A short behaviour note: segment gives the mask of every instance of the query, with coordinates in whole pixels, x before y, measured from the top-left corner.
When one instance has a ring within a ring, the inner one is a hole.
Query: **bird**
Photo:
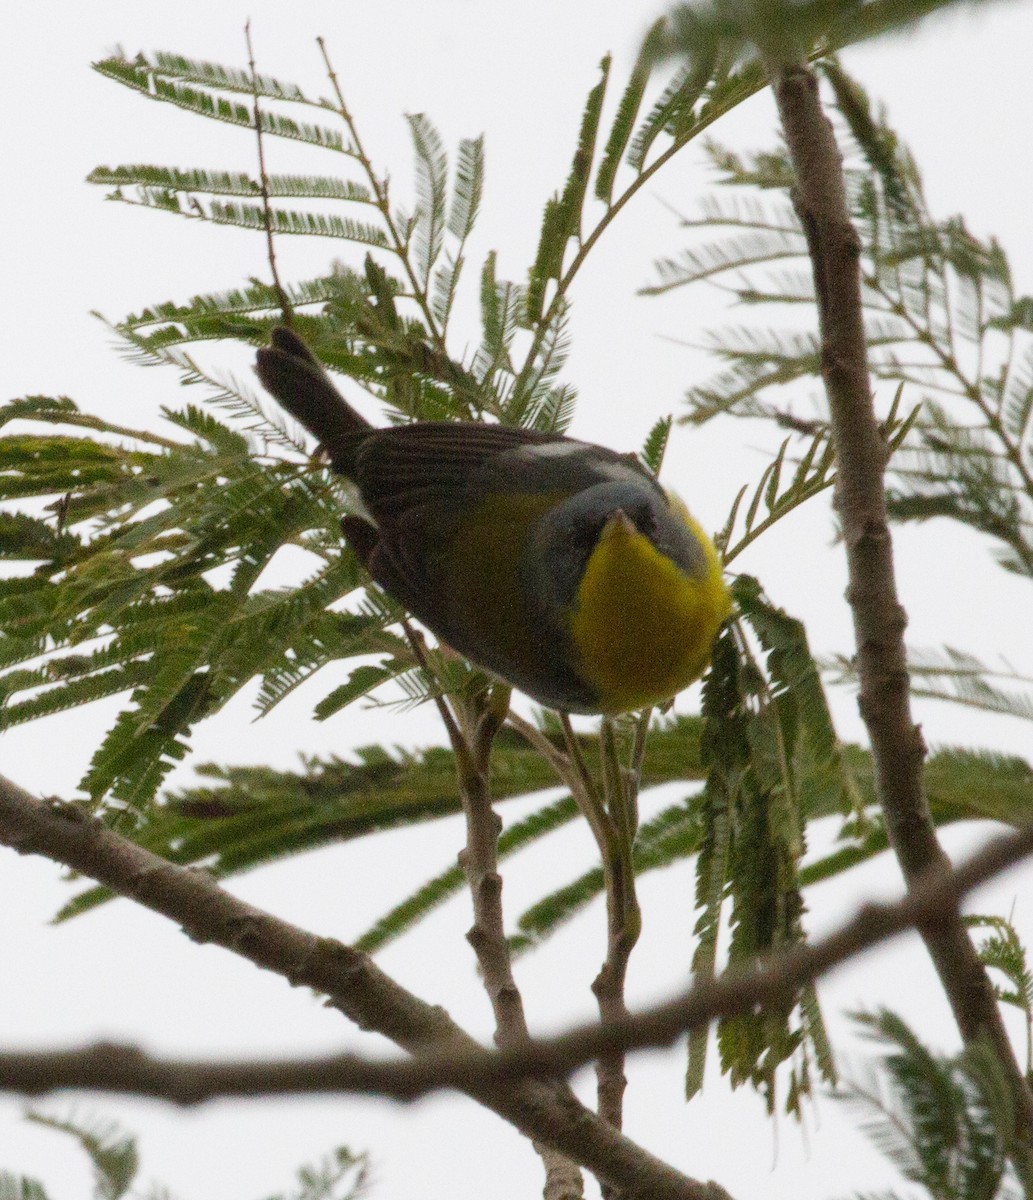
[[[257,356],[256,374],[272,396],[319,441],[332,470],[354,483],[360,510],[342,517],[343,535],[371,577],[439,640],[482,669],[547,707],[568,713],[615,715],[666,703],[705,672],[717,632],[732,610],[715,546],[678,497],[664,489],[636,456],[552,433],[476,421],[421,421],[386,427],[373,426],[346,401],[302,338],[286,327],[277,327]]]

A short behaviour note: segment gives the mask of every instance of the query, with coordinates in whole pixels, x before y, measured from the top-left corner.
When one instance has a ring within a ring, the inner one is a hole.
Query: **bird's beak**
[[[608,516],[599,540],[605,540],[633,536],[638,534],[638,530],[622,509],[617,508]]]

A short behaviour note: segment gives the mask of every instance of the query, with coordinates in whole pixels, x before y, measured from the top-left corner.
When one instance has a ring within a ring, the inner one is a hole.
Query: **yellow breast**
[[[667,701],[701,675],[709,659],[712,642],[731,605],[714,546],[677,499],[671,507],[688,525],[705,552],[706,568],[699,576],[689,576],[659,550],[620,513],[608,523],[585,569],[571,618],[571,634],[579,659],[579,673],[597,689],[601,711],[617,713]]]

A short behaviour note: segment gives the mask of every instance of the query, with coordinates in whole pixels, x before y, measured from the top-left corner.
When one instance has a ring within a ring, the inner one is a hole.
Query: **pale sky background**
[[[93,165],[144,162],[252,170],[253,143],[244,134],[138,98],[87,69],[115,43],[244,65],[243,24],[250,15],[260,69],[325,93],[314,36],[324,34],[371,157],[408,194],[411,156],[405,112],[427,111],[452,147],[462,136],[487,133],[487,192],[468,267],[472,279],[488,249],[499,249],[499,276],[522,279],[535,248],[543,202],[565,179],[584,98],[604,52],[614,52],[613,102],[654,9],[615,3],[445,0],[275,4],[262,0],[166,5],[120,2],[25,4],[4,17],[2,155],[6,170],[3,311],[8,338],[0,373],[0,395],[69,394],[83,407],[127,424],[155,422],[160,405],[199,401],[167,373],[140,370],[119,359],[91,308],[115,319],[152,303],[236,285],[267,270],[260,237],[113,205],[81,181]],[[381,1048],[310,997],[218,949],[193,946],[168,922],[121,901],[58,930],[44,925],[69,892],[54,866],[0,851],[0,1045],[66,1046],[101,1036],[139,1042],[159,1054],[261,1055]],[[287,1188],[296,1166],[343,1142],[373,1154],[376,1200],[518,1199],[540,1194],[540,1169],[528,1144],[466,1100],[440,1096],[409,1108],[355,1098],[214,1104],[187,1114],[157,1104],[78,1096],[47,1101],[48,1112],[110,1115],[141,1136],[142,1180],[162,1180],[183,1200],[258,1200]],[[915,151],[935,213],[962,212],[976,234],[996,234],[1010,256],[1019,291],[1033,291],[1029,219],[1033,115],[1028,66],[1033,20],[1030,0],[1012,0],[927,21],[918,34],[851,51],[846,60]],[[582,392],[574,433],[622,449],[637,448],[657,416],[679,410],[685,386],[712,367],[680,346],[720,320],[713,295],[680,293],[661,301],[635,297],[655,258],[681,244],[667,203],[688,212],[709,183],[700,152],[689,147],[612,228],[574,290],[574,349],[566,374]],[[894,1176],[832,1101],[821,1097],[804,1130],[783,1118],[774,1132],[754,1094],[730,1092],[713,1074],[703,1096],[687,1108],[680,1099],[684,1053],[636,1056],[630,1068],[627,1132],[695,1177],[717,1179],[739,1200],[835,1197],[891,1184]],[[898,533],[898,575],[914,645],[952,645],[1032,671],[1028,586],[997,569],[981,539],[951,524]],[[301,857],[230,882],[234,893],[314,930],[347,939],[454,856],[461,842],[459,821],[449,820]],[[195,761],[296,763],[299,752],[341,753],[372,740],[411,746],[441,739],[429,710],[398,717],[354,709],[320,726],[308,720],[312,705],[336,682],[328,678],[253,725],[247,696],[194,735]],[[760,576],[774,599],[805,620],[819,652],[850,650],[842,548],[831,544],[827,509],[812,505],[735,564]],[[934,1045],[953,1046],[953,1026],[918,941],[905,938],[824,982],[821,996],[837,1047],[857,1055],[843,1012],[891,1003]],[[487,1038],[489,1011],[462,934],[469,922],[468,900],[461,896],[380,957],[385,970]],[[764,467],[765,431],[726,422],[702,433],[676,430],[664,472],[708,528],[718,528],[737,489]],[[602,912],[596,905],[518,969],[531,1021],[542,1032],[593,1015],[589,985],[605,948]],[[3,735],[0,769],[34,792],[70,794],[119,705],[107,703]],[[645,938],[633,961],[629,997],[640,1004],[683,983],[690,955],[691,866],[644,879]],[[0,1101],[0,1168],[42,1177],[55,1200],[89,1195],[84,1159],[58,1136],[24,1125],[17,1101]],[[588,834],[575,827],[505,866],[509,915],[592,861]],[[1029,752],[1030,726],[927,703],[918,709],[928,741]],[[809,892],[810,928],[821,932],[848,914],[859,898],[893,889],[897,870],[884,860]],[[748,147],[771,145],[775,121],[769,97],[758,96],[714,132]],[[342,251],[341,243],[280,239],[283,275],[307,279]],[[1020,868],[977,899],[979,911],[1014,912],[1030,940],[1030,892]],[[269,170],[329,170],[325,156],[271,139]],[[852,696],[833,694],[842,736],[862,736]],[[973,845],[987,830],[966,827],[944,837],[951,850]],[[680,794],[676,785],[649,794],[645,814]],[[508,822],[533,805],[524,800],[502,807]],[[586,1072],[578,1087],[591,1097],[595,1082]]]

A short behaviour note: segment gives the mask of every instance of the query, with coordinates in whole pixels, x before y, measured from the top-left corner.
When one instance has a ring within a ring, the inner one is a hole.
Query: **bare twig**
[[[476,955],[496,1020],[495,1040],[500,1049],[518,1049],[530,1039],[522,998],[513,976],[511,954],[505,931],[502,903],[502,880],[498,870],[498,838],[503,825],[490,800],[490,758],[493,741],[505,719],[509,706],[509,688],[491,690],[472,702],[466,754],[456,756],[467,835],[466,845],[458,860],[466,875],[473,903],[474,923],[466,935]],[[544,1144],[534,1143],[546,1170],[545,1200],[579,1200],[583,1195],[583,1181],[577,1164]]]
[[[408,239],[402,237],[391,211],[388,182],[378,176],[365,150],[355,121],[345,101],[341,85],[322,37],[317,37],[317,42],[337,104],[337,112],[346,125],[354,147],[354,155],[362,166],[373,192],[375,204],[386,226],[391,248],[403,267],[413,290],[413,297],[420,309],[434,344],[441,353],[447,355],[445,340],[426,295],[426,289],[421,287],[409,256]]]
[[[256,65],[251,33],[250,18],[245,25],[245,32],[252,83],[254,120],[256,136],[260,186],[267,247],[267,255],[274,288],[280,305],[283,324],[289,327],[293,325],[293,311],[291,303],[279,277],[275,252],[272,217],[264,150],[264,145]]]
[[[637,799],[650,712],[642,714],[636,726],[631,765],[626,769],[620,764],[611,722],[604,720],[601,733],[601,750],[604,766],[605,802],[600,796],[583,754],[580,742],[567,714],[559,713],[567,754],[563,755],[535,727],[511,713],[507,719],[536,748],[541,751],[570,789],[596,840],[602,862],[607,909],[607,954],[603,965],[592,986],[604,1025],[627,1015],[624,991],[628,960],[640,933],[641,919],[635,892],[635,875],[632,857],[633,842],[637,827]],[[625,1082],[623,1053],[618,1050],[600,1057],[597,1069],[598,1113],[616,1127],[621,1128]]]
[[[496,1020],[495,1042],[501,1047],[511,1046],[527,1039],[528,1031],[521,998],[513,977],[510,952],[505,932],[501,900],[502,881],[498,871],[497,843],[502,824],[492,806],[489,788],[490,746],[503,717],[489,713],[486,706],[475,715],[476,732],[456,758],[463,809],[466,819],[466,845],[459,858],[470,888],[473,903],[474,923],[467,937],[476,954]]]
[[[631,851],[636,831],[626,778],[621,765],[612,718],[603,717],[600,742],[607,811],[612,832],[607,845],[600,845],[603,861],[607,908],[607,953],[602,967],[592,984],[602,1024],[607,1025],[628,1016],[624,993],[629,959],[641,931],[641,916],[635,892],[635,874]],[[624,1053],[616,1049],[599,1057],[597,1068],[598,1112],[616,1128],[621,1128],[623,1119],[623,1097],[627,1082],[624,1072]],[[616,1193],[604,1188],[604,1197],[608,1200]]]
[[[434,698],[453,749],[467,834],[465,847],[458,856],[471,893],[475,920],[466,937],[475,952],[496,1022],[495,1042],[502,1049],[518,1046],[530,1038],[523,1005],[513,974],[501,903],[502,880],[498,870],[498,838],[503,824],[492,806],[490,792],[490,758],[493,739],[507,716],[510,689],[498,687],[465,705],[457,704],[457,714],[442,695]],[[534,1143],[547,1173],[543,1200],[579,1200],[583,1195],[583,1180],[576,1164],[546,1144]],[[419,665],[432,676],[421,635],[406,618],[402,624]]]
[[[877,792],[884,811],[889,836],[909,887],[929,870],[944,869],[947,859],[937,839],[922,786],[923,740],[911,714],[903,634],[907,618],[897,596],[883,482],[888,447],[876,421],[870,389],[862,311],[859,265],[860,241],[849,219],[841,159],[830,124],[822,111],[815,74],[802,63],[775,63],[771,70],[774,93],[797,178],[794,200],[811,254],[822,342],[822,366],[838,467],[834,503],[841,520],[849,570],[848,599],[853,613],[860,684],[859,706],[871,739]],[[920,928],[965,1042],[988,1037],[1010,1079],[1023,1138],[1033,1136],[1033,1096],[1010,1046],[989,978],[957,913],[948,911]]]
[[[605,806],[586,763],[581,745],[567,713],[558,713],[572,773],[568,782],[580,810],[585,817],[605,859],[604,847],[612,845],[614,834]]]
[[[433,699],[458,762],[460,756],[468,753],[467,743],[446,698],[435,691]],[[408,617],[403,617],[401,621],[402,628],[417,663],[432,684],[436,681],[435,673],[427,656],[423,637]]]
[[[193,941],[220,945],[300,986],[318,990],[362,1029],[378,1032],[414,1055],[437,1052],[443,1059],[484,1056],[488,1053],[448,1017],[441,1007],[430,1005],[398,985],[366,956],[333,939],[321,938],[230,896],[206,873],[179,867],[123,838],[73,804],[39,800],[0,775],[0,842],[24,853],[44,855],[177,922]],[[535,1141],[552,1147],[624,1192],[632,1200],[713,1200],[726,1194],[719,1187],[689,1179],[626,1138],[554,1084],[529,1083],[473,1086],[462,1090]]]
[[[526,742],[547,761],[561,781],[568,787],[572,787],[571,782],[573,775],[570,760],[552,742],[544,732],[515,712],[511,711],[507,714],[506,723],[522,735]]]
[[[995,838],[955,869],[933,871],[896,902],[865,905],[839,929],[817,941],[776,954],[750,968],[732,968],[719,978],[698,983],[674,999],[607,1025],[589,1024],[550,1039],[534,1040],[512,1050],[491,1054],[464,1036],[448,1045],[427,1038],[424,1051],[415,1060],[373,1061],[352,1055],[264,1062],[199,1062],[158,1060],[133,1047],[103,1044],[67,1051],[0,1052],[0,1090],[37,1094],[68,1088],[146,1095],[187,1106],[219,1097],[348,1092],[383,1095],[407,1102],[441,1088],[457,1088],[472,1095],[490,1086],[503,1087],[507,1095],[528,1078],[556,1079],[608,1052],[668,1046],[688,1030],[701,1029],[715,1019],[775,1004],[879,943],[908,929],[942,921],[966,894],[1033,853],[1033,827]],[[219,896],[219,904],[260,916],[264,925],[312,938],[225,895],[211,880],[165,863],[168,870]],[[46,824],[67,822],[74,838],[82,839],[87,820],[77,815],[69,821],[65,810],[30,800],[46,812]],[[10,841],[14,825],[8,796],[13,786],[0,779],[0,838]],[[434,1014],[438,1030],[449,1036],[457,1028],[439,1011],[416,1001],[418,1008]],[[255,924],[250,959],[259,961],[264,932]],[[362,962],[364,957],[333,942],[332,946]],[[156,857],[127,843],[136,856]],[[356,978],[348,987],[361,990],[364,981]],[[105,829],[103,838],[123,842]],[[23,807],[16,788],[14,805]],[[60,862],[77,856],[63,853]]]

